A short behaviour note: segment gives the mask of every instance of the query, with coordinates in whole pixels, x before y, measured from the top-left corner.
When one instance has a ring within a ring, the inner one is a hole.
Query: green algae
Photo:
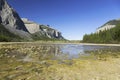
[[[120,56],[118,55],[120,54],[119,50],[112,51],[108,50],[92,51],[87,53],[90,55],[84,56],[84,55],[77,59],[64,60],[60,59],[56,60],[51,58],[55,55],[51,53],[55,51],[54,48],[56,47],[52,46],[51,46],[47,48],[43,46],[37,45],[16,44],[12,45],[1,45],[0,50],[0,80],[83,80],[84,77],[84,80],[94,79],[95,80],[97,76],[92,74],[96,74],[100,75],[98,73],[104,74],[108,73],[111,77],[111,73],[110,75],[109,72],[101,72],[107,69],[103,67],[99,64],[106,64],[114,66],[112,64],[112,63],[116,65],[116,64],[109,59],[113,58],[111,59],[117,58],[118,60]],[[24,58],[26,58],[26,56],[29,57],[27,61],[24,61]],[[102,77],[106,78],[102,80],[110,80],[104,76]],[[112,74],[112,70],[110,68],[111,72]],[[113,68],[113,73],[115,72]],[[59,52],[59,51],[60,50],[56,51]],[[114,67],[117,68],[117,67],[118,66]],[[98,79],[99,80],[103,78]],[[109,79],[112,80],[112,79],[113,78]],[[61,54],[60,52],[59,54]],[[118,63],[117,61],[116,63]],[[118,71],[117,73],[119,73]],[[97,77],[99,77],[98,75]],[[101,62],[102,60],[102,63]],[[91,77],[92,76],[94,77]]]

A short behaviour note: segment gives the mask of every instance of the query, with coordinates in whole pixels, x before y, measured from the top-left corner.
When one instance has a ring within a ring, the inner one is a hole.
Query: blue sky
[[[108,21],[113,19],[117,19],[120,18],[120,0],[7,0],[12,7],[19,13],[20,17],[25,17],[38,23],[47,25],[47,24],[60,31],[62,34],[66,39],[75,40],[81,40],[84,34],[88,34],[92,32],[95,32],[96,29]]]

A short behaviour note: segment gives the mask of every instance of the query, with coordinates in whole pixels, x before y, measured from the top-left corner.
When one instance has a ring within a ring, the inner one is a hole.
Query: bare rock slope
[[[31,37],[29,33],[28,32],[28,31],[25,26],[18,14],[10,5],[7,5],[9,4],[5,1],[7,0],[0,0],[0,24],[4,25],[4,27],[10,31],[10,32],[15,34],[21,37],[22,38],[31,39]]]
[[[0,24],[1,24],[10,32],[24,39],[29,40],[34,40],[33,37],[34,35],[36,38],[39,37],[38,40],[40,37],[43,38],[43,36],[47,38],[50,38],[63,39],[63,38],[60,32],[54,29],[50,28],[49,27],[44,25],[40,25],[32,21],[28,21],[30,20],[24,18],[24,19],[21,20],[21,19],[18,13],[8,4],[6,0],[0,0]]]
[[[112,28],[116,27],[116,25],[120,23],[120,19],[114,19],[116,20],[111,20],[106,23],[102,26],[97,29],[96,32],[99,33],[101,31],[108,30]]]
[[[43,36],[50,38],[59,39],[63,39],[62,35],[60,34],[62,33],[54,29],[47,25],[42,25],[41,23],[41,25],[32,21],[31,21],[26,18],[22,18],[22,20],[24,23],[26,27],[29,32],[29,33],[34,34],[36,34],[38,37]]]

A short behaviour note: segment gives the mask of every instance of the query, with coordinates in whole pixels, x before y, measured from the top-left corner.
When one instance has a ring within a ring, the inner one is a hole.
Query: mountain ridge
[[[96,32],[99,33],[101,31],[108,30],[112,28],[116,27],[117,24],[120,24],[120,19],[114,19],[112,20],[111,20],[107,22],[103,25],[102,26],[97,28]]]
[[[114,19],[116,20],[111,20],[107,22],[102,26],[97,29],[95,33],[87,34],[85,34],[83,38],[83,42],[94,43],[120,43],[120,19]]]
[[[0,0],[0,24],[6,28],[4,29],[6,29],[13,34],[14,34],[20,37],[24,40],[30,41],[33,40],[34,42],[34,38],[32,38],[36,36],[37,40],[39,40],[40,37],[40,40],[43,38],[43,41],[45,36],[47,39],[64,39],[61,34],[62,33],[54,29],[47,27],[49,26],[42,25],[45,26],[47,28],[45,32],[44,29],[41,27],[40,29],[40,25],[34,22],[35,21],[31,21],[25,20],[28,22],[26,23],[24,18],[24,22],[20,17],[19,14],[8,4],[6,0]],[[32,24],[33,25],[29,26],[26,24],[30,24],[28,25]],[[59,36],[57,36],[58,33]],[[57,34],[55,34],[56,32]],[[39,38],[37,38],[38,36]],[[31,30],[30,28],[31,27]]]
[[[48,25],[39,24],[26,18],[22,18],[22,20],[24,23],[26,27],[29,32],[30,33],[34,35],[34,34],[38,33],[40,38],[40,36],[45,36],[49,38],[60,39],[64,39],[61,34],[62,33],[57,30],[52,28]]]

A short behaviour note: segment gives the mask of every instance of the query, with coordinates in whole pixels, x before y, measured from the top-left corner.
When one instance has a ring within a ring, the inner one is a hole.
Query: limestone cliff
[[[25,26],[24,25],[24,24],[15,10],[9,5],[8,4],[6,1],[7,0],[0,0],[0,22],[4,25],[8,25],[16,29],[26,31],[27,33],[27,30]]]
[[[22,18],[22,20],[24,23],[26,27],[29,32],[29,33],[38,35],[39,36],[45,36],[49,38],[63,39],[62,35],[60,34],[62,33],[52,28],[49,27],[51,26],[41,25],[39,24],[29,20],[26,18]]]
[[[106,23],[102,26],[97,29],[96,32],[99,33],[101,31],[108,30],[112,28],[116,27],[116,25],[120,23],[120,19],[114,19],[116,20],[111,20]]]
[[[10,32],[15,34],[23,38],[27,38],[30,39],[30,33],[29,35],[28,31],[25,26],[21,19],[17,13],[6,1],[7,0],[0,0],[0,24],[4,25],[4,27],[10,31]]]
[[[30,21],[27,19],[26,18],[22,19],[20,17],[18,13],[8,4],[6,0],[0,0],[0,25],[6,29],[5,31],[7,31],[7,34],[9,32],[16,35],[17,36],[21,37],[21,39],[26,40],[34,40],[34,38],[37,38],[37,40],[46,38],[49,39],[63,39],[63,38],[60,32],[56,30],[51,28],[48,26],[38,24],[32,21]]]

